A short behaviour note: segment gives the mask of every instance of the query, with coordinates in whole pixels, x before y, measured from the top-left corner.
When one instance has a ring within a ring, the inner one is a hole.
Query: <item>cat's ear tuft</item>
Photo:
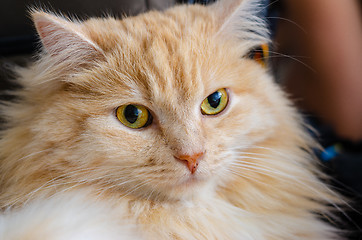
[[[263,11],[265,11],[266,6],[262,5],[260,0],[220,0],[211,6],[216,13],[220,26],[217,34],[229,38],[231,37],[243,40],[249,40],[257,45],[263,44],[269,41],[269,32],[267,28],[264,20],[262,19]]]
[[[77,57],[84,57],[86,56],[93,57],[97,55],[103,55],[103,51],[82,31],[80,24],[69,21],[64,18],[40,11],[32,11],[31,14],[34,23],[42,43],[47,53],[54,55],[61,55],[65,56],[70,54],[74,56],[81,55]]]

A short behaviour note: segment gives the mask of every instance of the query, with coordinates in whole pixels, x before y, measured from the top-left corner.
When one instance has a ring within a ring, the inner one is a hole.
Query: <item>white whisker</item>
[[[270,53],[279,55],[279,56],[291,59],[301,64],[310,70],[314,73],[317,71],[310,66],[304,62],[295,57],[289,55],[276,52],[272,51],[269,51]]]

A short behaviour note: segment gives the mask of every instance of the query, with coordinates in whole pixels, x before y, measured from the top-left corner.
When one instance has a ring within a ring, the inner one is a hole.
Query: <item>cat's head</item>
[[[38,153],[34,153],[35,164],[56,176],[58,172],[69,183],[94,185],[101,192],[110,191],[121,194],[140,195],[146,198],[186,198],[228,183],[242,171],[236,165],[242,153],[247,157],[248,151],[275,146],[282,148],[295,144],[297,138],[293,113],[280,91],[274,84],[261,59],[250,59],[250,52],[268,42],[268,33],[252,1],[230,1],[226,0],[209,6],[179,6],[162,13],[152,12],[120,20],[111,18],[93,19],[83,22],[74,22],[42,12],[34,12],[33,17],[45,51],[39,61],[28,70],[24,70],[22,80],[25,86],[23,94],[27,104],[21,119],[30,131],[27,135]],[[246,178],[258,173],[250,171]]]

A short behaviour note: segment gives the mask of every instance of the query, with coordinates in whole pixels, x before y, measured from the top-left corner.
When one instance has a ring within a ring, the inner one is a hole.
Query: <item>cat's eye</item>
[[[123,105],[117,108],[116,113],[116,115],[119,121],[124,125],[130,128],[137,129],[145,127],[151,124],[152,122],[152,116],[149,111],[148,109],[141,105],[135,105],[129,104],[131,105]]]
[[[201,110],[202,114],[207,115],[215,115],[221,113],[226,107],[229,101],[228,96],[227,89],[223,88],[211,94],[206,98],[204,100],[201,105]]]
[[[268,44],[263,44],[253,49],[248,53],[247,57],[256,61],[264,67],[266,67],[267,60],[269,56],[269,48]]]

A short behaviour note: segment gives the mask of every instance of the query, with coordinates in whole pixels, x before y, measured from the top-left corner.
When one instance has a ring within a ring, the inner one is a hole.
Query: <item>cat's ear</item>
[[[92,58],[103,55],[103,51],[82,31],[80,24],[69,21],[64,18],[40,11],[33,11],[31,15],[37,31],[40,37],[42,43],[47,53],[58,56],[61,55],[68,58],[76,57],[79,58]]]
[[[220,0],[210,6],[216,13],[217,18],[219,23],[220,23],[219,28],[217,35],[223,36],[227,38],[235,38],[245,40],[249,40],[257,44],[261,44],[265,43],[269,41],[269,32],[266,26],[265,21],[261,18],[262,14],[266,7],[261,4],[261,0]]]

